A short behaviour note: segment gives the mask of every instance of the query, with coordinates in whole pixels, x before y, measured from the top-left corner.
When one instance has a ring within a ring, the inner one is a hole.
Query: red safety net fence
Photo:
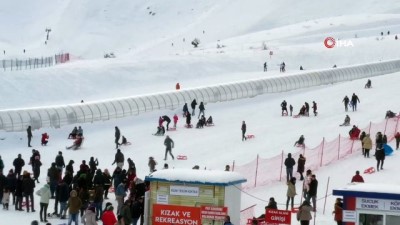
[[[326,141],[324,137],[318,146],[312,148],[306,147],[300,147],[298,151],[292,154],[292,157],[297,160],[298,157],[301,153],[306,159],[305,170],[310,169],[314,171],[323,166],[329,165],[331,163],[339,160],[353,153],[361,151],[362,147],[360,139],[351,140],[348,135],[344,137],[340,135],[332,141]],[[286,179],[286,169],[284,165],[284,161],[288,154],[283,150],[281,154],[271,158],[265,159],[258,156],[252,161],[243,165],[236,165],[233,161],[232,170],[241,174],[247,179],[247,182],[243,184],[243,188],[247,189],[267,185],[274,182],[284,180]],[[387,119],[379,123],[371,123],[360,131],[364,131],[371,136],[371,138],[375,143],[375,135],[378,131],[386,135],[388,142],[392,141],[396,133],[400,131],[399,121],[399,117]],[[296,165],[293,169],[293,174],[296,174],[297,168]]]

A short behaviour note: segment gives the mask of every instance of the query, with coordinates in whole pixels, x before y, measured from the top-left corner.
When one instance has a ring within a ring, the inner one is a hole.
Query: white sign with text
[[[199,196],[199,187],[195,187],[181,186],[170,186],[170,195],[188,196],[192,196],[195,197]]]

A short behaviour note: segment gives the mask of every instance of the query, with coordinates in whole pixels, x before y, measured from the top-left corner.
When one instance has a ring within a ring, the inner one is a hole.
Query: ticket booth
[[[344,188],[333,190],[333,195],[338,196],[342,196],[343,200],[343,219],[344,225],[395,225],[400,224],[400,185],[382,184],[359,183],[357,184],[352,184]]]
[[[145,180],[150,182],[150,190],[146,192],[145,199],[145,224],[150,225],[159,225],[184,224],[201,225],[205,224],[216,225],[223,225],[225,215],[229,215],[233,224],[240,224],[241,188],[241,184],[247,180],[236,172],[184,169],[167,169],[154,172],[150,175],[145,177]]]

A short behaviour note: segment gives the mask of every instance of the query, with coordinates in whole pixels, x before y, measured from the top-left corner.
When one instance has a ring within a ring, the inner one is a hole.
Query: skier
[[[360,101],[357,95],[356,96],[354,92],[351,99],[352,107],[353,111],[357,111],[357,102],[360,103]]]
[[[292,116],[293,108],[293,106],[291,104],[289,107],[290,112],[290,116]]]
[[[346,116],[343,124],[339,125],[342,126],[349,126],[350,124],[350,118],[347,114]]]
[[[265,62],[264,65],[264,72],[267,72],[267,62]]]
[[[346,113],[348,110],[348,106],[350,101],[348,97],[346,95],[342,101],[343,103],[344,101],[345,108]]]
[[[168,132],[169,128],[169,125],[171,121],[171,120],[167,115],[163,115],[165,116],[162,116],[162,120],[167,122],[166,128],[168,129],[166,129]]]
[[[205,116],[205,112],[204,114],[205,108],[203,102],[201,102],[199,106],[199,113],[198,118],[200,118],[200,114],[203,114],[201,115]]]
[[[173,117],[174,125],[174,127],[175,129],[178,121],[178,117],[175,113]]]
[[[119,144],[120,146],[119,142],[120,136],[121,136],[119,128],[116,126],[115,127],[115,139],[116,149],[118,149]]]
[[[189,113],[187,103],[185,103],[183,107],[183,117],[185,117],[187,113],[188,111]]]
[[[28,126],[27,131],[28,145],[28,147],[32,147],[31,144],[31,139],[33,135],[32,136],[31,126]]]
[[[287,107],[287,102],[285,100],[281,103],[282,115],[283,116],[288,114]],[[284,113],[285,111],[286,113],[287,114]]]
[[[308,116],[309,116],[309,106],[308,102],[305,102],[305,115]]]
[[[241,129],[242,133],[242,141],[247,140],[247,137],[245,135],[247,127],[246,123],[245,122],[244,120],[242,123]]]
[[[168,152],[174,161],[174,157],[172,153],[172,148],[174,148],[174,142],[167,134],[165,141],[164,139],[164,144],[166,147],[165,153],[165,157],[164,160],[167,160],[167,153],[168,155]]]
[[[192,112],[192,116],[196,115],[195,114],[195,109],[197,104],[196,99],[193,99],[193,101],[191,103]]]
[[[312,107],[314,115],[317,116],[318,112],[317,111],[317,104],[314,100],[313,102],[313,106]]]

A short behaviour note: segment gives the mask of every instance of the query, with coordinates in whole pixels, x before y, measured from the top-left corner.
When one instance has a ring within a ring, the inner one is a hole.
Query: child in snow
[[[178,121],[178,116],[175,114],[173,117],[174,127],[175,129]]]
[[[41,140],[41,144],[42,146],[46,146],[48,142],[49,136],[47,133],[43,133],[42,136]]]

